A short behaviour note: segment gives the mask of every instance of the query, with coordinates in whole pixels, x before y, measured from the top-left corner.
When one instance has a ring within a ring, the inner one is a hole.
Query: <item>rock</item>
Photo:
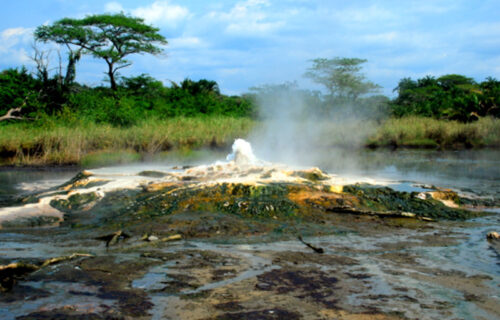
[[[26,228],[33,227],[52,226],[56,226],[61,222],[62,218],[55,216],[47,216],[41,215],[39,216],[33,216],[21,217],[14,219],[1,222],[0,223],[1,228]]]
[[[318,168],[312,168],[310,169],[297,171],[293,171],[290,175],[300,177],[314,182],[330,179],[329,178],[329,176],[324,173]]]
[[[260,290],[267,291],[271,290],[271,285],[268,283],[264,282],[260,282],[255,285],[256,289]]]
[[[151,242],[156,241],[157,241],[160,239],[156,236],[152,235],[148,237],[147,240]]]
[[[71,180],[71,184],[79,186],[66,193],[48,194],[43,193],[34,196],[46,201],[48,209],[52,209],[64,217],[63,225],[80,229],[104,226],[106,230],[124,228],[143,234],[145,230],[154,230],[145,226],[190,214],[211,214],[216,221],[223,216],[238,219],[257,219],[261,225],[241,224],[241,230],[234,233],[245,234],[257,229],[267,232],[276,228],[275,224],[280,221],[287,222],[293,219],[304,219],[315,223],[323,220],[330,214],[376,215],[382,218],[403,217],[428,221],[432,219],[464,219],[480,216],[487,213],[465,210],[471,206],[459,208],[445,206],[442,201],[450,201],[454,206],[465,201],[452,191],[442,190],[431,195],[395,191],[385,186],[365,184],[349,184],[341,178],[324,173],[319,169],[296,170],[285,167],[272,165],[249,165],[237,167],[233,162],[194,167],[180,172],[170,172],[160,180],[152,176],[161,176],[155,171],[143,171],[140,176],[116,175],[107,174],[95,175],[85,172]],[[163,239],[165,232],[182,234],[188,238],[217,235],[217,228],[211,227],[200,233],[203,224],[195,220],[179,223],[179,229],[154,228],[158,238],[164,241],[181,240],[180,235]],[[128,238],[127,234],[119,231],[96,238],[112,246]],[[100,179],[110,181],[99,190],[81,188],[91,176],[91,184]],[[233,233],[233,228],[220,229],[221,234]],[[272,173],[268,178],[261,178],[265,172]],[[140,240],[147,241],[150,233]],[[26,205],[18,207],[25,209]]]
[[[500,240],[500,234],[498,232],[492,231],[487,234],[487,239],[490,240]]]
[[[10,291],[15,284],[17,280],[25,275],[35,271],[41,267],[31,264],[16,262],[18,263],[13,263],[6,265],[0,265],[0,292]]]
[[[433,199],[440,201],[444,204],[449,207],[458,208],[458,204],[460,203],[460,198],[457,193],[451,190],[447,189],[441,189],[436,191],[428,192]]]
[[[90,257],[94,256],[90,254],[79,253],[75,253],[68,256],[64,256],[52,258],[45,260],[40,266],[40,268],[47,267],[45,266],[56,264],[60,262],[68,260],[72,260],[79,257]]]
[[[10,291],[19,279],[21,279],[28,274],[50,265],[53,265],[63,261],[70,260],[80,257],[90,257],[93,255],[87,254],[79,253],[75,253],[68,256],[56,257],[47,259],[39,265],[32,264],[26,263],[21,262],[11,263],[7,265],[0,265],[0,292]]]
[[[125,240],[131,237],[129,235],[125,233],[121,230],[120,230],[116,232],[115,233],[95,238],[97,240],[105,241],[106,243],[106,247],[108,247],[117,243],[118,243],[119,240]]]
[[[429,195],[425,192],[420,192],[422,193],[418,193],[415,197],[422,200],[427,200],[427,195]]]
[[[170,241],[181,240],[182,238],[183,237],[179,234],[175,234],[177,235],[172,235],[161,239],[161,241],[165,242]]]
[[[413,213],[409,212],[402,212],[400,213],[402,217],[414,218],[417,216]]]

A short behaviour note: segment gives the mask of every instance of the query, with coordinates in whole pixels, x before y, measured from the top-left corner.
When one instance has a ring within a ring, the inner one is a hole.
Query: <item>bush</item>
[[[39,81],[34,78],[28,73],[26,68],[22,67],[20,70],[16,69],[7,69],[0,73],[0,111],[2,115],[10,109],[20,107],[25,103],[28,108],[37,104],[36,97],[41,84]]]
[[[500,81],[490,78],[478,85],[473,79],[460,75],[451,74],[436,78],[428,76],[414,81],[409,78],[402,79],[395,90],[398,91],[398,95],[391,103],[392,114],[397,117],[412,115],[431,117],[439,119],[457,120],[461,122],[469,122],[474,121],[484,116],[489,116],[500,117]]]

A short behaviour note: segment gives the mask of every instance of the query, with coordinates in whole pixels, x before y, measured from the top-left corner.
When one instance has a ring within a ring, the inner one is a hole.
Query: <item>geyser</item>
[[[259,162],[255,155],[254,156],[252,148],[250,143],[243,139],[236,139],[232,146],[232,153],[227,156],[226,159],[228,161],[234,161],[235,164],[239,166],[244,165],[253,165]]]

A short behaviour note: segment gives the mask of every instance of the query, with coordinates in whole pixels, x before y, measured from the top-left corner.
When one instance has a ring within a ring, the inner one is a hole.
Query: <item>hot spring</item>
[[[328,157],[328,149],[309,166],[302,167],[270,162],[257,156],[249,142],[238,138],[229,155],[213,154],[219,161],[178,160],[174,162],[90,169],[78,172],[12,170],[1,172],[0,214],[0,311],[4,319],[60,317],[182,319],[423,319],[497,319],[500,315],[500,244],[486,240],[487,232],[500,229],[499,206],[500,157],[494,151],[461,153],[403,151],[398,153],[347,151],[334,158]],[[456,178],[457,169],[464,173],[461,179]]]

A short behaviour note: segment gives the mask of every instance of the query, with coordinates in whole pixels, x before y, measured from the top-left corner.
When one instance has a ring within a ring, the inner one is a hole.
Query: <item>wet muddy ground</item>
[[[325,251],[321,255],[300,242],[293,233],[281,234],[274,232],[240,237],[215,231],[213,237],[202,239],[191,238],[174,241],[143,241],[138,233],[109,246],[86,231],[73,232],[66,227],[10,231],[4,230],[0,235],[0,265],[15,262],[38,263],[50,257],[63,256],[78,252],[92,255],[62,261],[18,277],[11,290],[0,293],[0,309],[3,319],[305,319],[498,319],[500,315],[500,254],[498,244],[485,240],[485,234],[500,223],[498,215],[466,221],[437,223],[412,220],[330,214],[325,224],[336,229],[331,235],[304,237],[304,241]]]
[[[352,210],[342,213],[331,210],[318,210],[308,216],[271,215],[254,217],[243,212],[239,202],[233,207],[220,198],[222,205],[214,206],[187,196],[174,214],[159,214],[176,196],[165,196],[161,203],[154,197],[157,190],[150,186],[143,193],[115,192],[97,204],[94,194],[65,191],[70,200],[51,203],[65,214],[63,219],[2,224],[0,231],[0,319],[500,319],[500,241],[487,241],[486,233],[500,230],[500,210],[491,207],[492,215],[457,221],[416,219],[405,216],[353,214]],[[475,186],[466,191],[490,197],[492,207],[498,207],[498,175],[488,170],[487,179],[473,179],[485,189]],[[393,190],[419,193],[430,189],[426,186],[403,182],[390,185]],[[0,206],[11,203],[18,190],[11,189],[0,195]],[[370,200],[374,206],[394,193],[384,188]],[[361,192],[368,198],[371,190],[350,187],[352,194]],[[67,181],[67,177],[48,185],[34,186],[41,190]],[[270,204],[277,208],[273,194],[263,206],[267,211]],[[105,184],[86,184],[81,189],[100,188]],[[426,217],[437,214],[433,206],[424,213]],[[142,171],[142,175],[154,180],[153,171]],[[411,211],[417,207],[406,208],[403,201],[398,211]],[[29,183],[22,188],[27,193],[34,184]],[[448,178],[454,182],[457,169]],[[302,201],[301,193],[296,193],[295,200]],[[321,198],[311,198],[318,204]]]

